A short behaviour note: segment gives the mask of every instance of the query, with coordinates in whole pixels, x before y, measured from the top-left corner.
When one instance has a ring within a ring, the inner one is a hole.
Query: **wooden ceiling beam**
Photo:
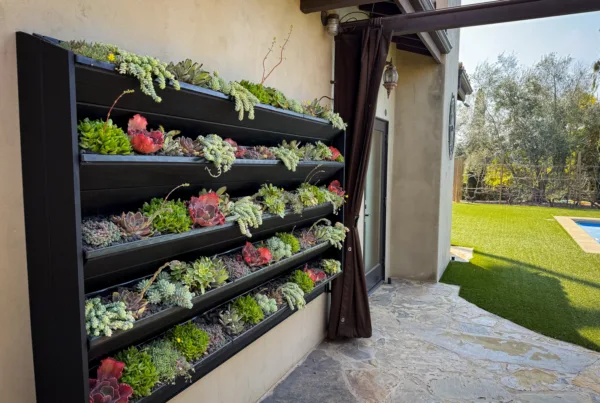
[[[496,1],[429,11],[418,12],[386,17],[382,17],[383,24],[393,29],[395,35],[403,35],[422,32],[429,32],[441,30],[502,23],[590,12],[600,11],[600,0],[498,0]],[[370,23],[366,21],[357,21],[342,24],[343,27],[363,26]]]
[[[309,13],[318,12],[353,6],[360,6],[360,5],[377,3],[379,0],[300,0],[300,8],[302,12],[307,14]]]

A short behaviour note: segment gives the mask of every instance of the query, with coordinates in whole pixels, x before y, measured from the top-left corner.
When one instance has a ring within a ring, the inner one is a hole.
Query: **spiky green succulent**
[[[122,129],[113,124],[112,120],[91,120],[86,118],[77,125],[79,136],[79,145],[82,149],[90,151],[94,153],[108,155],[127,155],[132,153],[132,149],[128,138]]]
[[[190,59],[186,59],[175,64],[171,62],[167,67],[167,70],[171,72],[178,81],[200,86],[206,86],[210,81],[210,73],[202,69],[203,65],[193,61]]]
[[[152,389],[159,380],[159,374],[149,354],[132,346],[132,347],[121,351],[114,356],[116,360],[124,363],[125,365],[120,382],[130,385],[134,391],[134,396],[139,397],[149,396],[152,392]]]
[[[314,287],[314,283],[310,276],[305,272],[301,270],[297,270],[291,275],[290,281],[297,284],[302,290],[306,294],[312,291]]]
[[[221,311],[219,314],[219,321],[223,326],[229,330],[230,334],[235,335],[241,333],[245,329],[244,323],[240,314],[236,310],[229,306],[227,310]]]
[[[346,237],[346,233],[350,230],[344,226],[341,222],[337,222],[334,226],[331,225],[331,221],[327,219],[321,219],[315,222],[311,228],[315,235],[318,241],[324,242],[326,241],[338,249],[343,249],[343,243]],[[326,225],[319,225],[320,222],[324,222]]]
[[[206,293],[206,289],[210,288],[211,284],[215,282],[214,262],[208,257],[202,257],[191,263],[183,263],[171,268],[171,275],[176,281],[180,281],[194,291],[198,291],[202,294]]]
[[[185,323],[187,324],[178,325],[171,330],[168,337],[173,345],[189,362],[193,362],[202,356],[207,350],[209,342],[209,338],[208,334],[200,329],[192,322]]]
[[[285,201],[284,190],[275,186],[272,184],[263,184],[259,190],[254,196],[255,199],[259,198],[261,203],[265,208],[267,212],[277,215],[283,218],[285,215],[285,211],[286,205]]]
[[[236,299],[233,304],[233,308],[240,316],[242,321],[249,324],[256,325],[264,319],[264,314],[262,310],[255,299],[250,295],[245,295],[247,296],[242,296]]]

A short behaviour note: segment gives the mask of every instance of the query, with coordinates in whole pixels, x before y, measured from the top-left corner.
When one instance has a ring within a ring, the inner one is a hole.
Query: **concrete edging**
[[[600,244],[576,223],[579,221],[583,221],[596,223],[600,224],[600,219],[585,217],[553,216],[556,220],[573,239],[581,248],[584,252],[589,253],[600,254]]]

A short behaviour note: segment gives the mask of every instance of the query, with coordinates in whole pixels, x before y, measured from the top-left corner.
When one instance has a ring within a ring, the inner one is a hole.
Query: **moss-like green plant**
[[[274,313],[278,311],[277,307],[276,300],[272,298],[267,297],[266,295],[260,293],[255,295],[255,298],[258,304],[265,315],[269,315]]]
[[[263,85],[254,83],[247,80],[240,81],[240,85],[247,89],[248,91],[258,99],[261,104],[270,105],[272,102],[272,97],[267,89]]]
[[[247,296],[242,296],[236,299],[233,304],[234,309],[240,316],[242,321],[249,324],[256,325],[264,319],[264,314],[262,310],[255,299],[250,295],[245,295]]]
[[[169,334],[169,339],[173,345],[189,362],[193,362],[202,356],[207,350],[209,342],[209,337],[207,333],[199,329],[195,324],[188,322],[188,323],[176,326]]]
[[[203,157],[207,160],[212,162],[216,167],[218,171],[217,175],[213,175],[208,169],[209,174],[214,177],[220,176],[222,172],[226,172],[230,170],[236,158],[235,155],[236,148],[229,143],[225,141],[219,136],[215,134],[210,134],[205,137],[199,135],[196,141],[202,146]]]
[[[161,98],[156,93],[154,86],[154,80],[156,80],[160,89],[165,89],[167,79],[176,90],[180,89],[179,84],[171,72],[167,70],[167,64],[153,57],[140,55],[126,51],[114,45],[99,43],[91,43],[84,41],[72,41],[68,42],[63,42],[62,46],[80,55],[115,64],[120,74],[133,76],[139,80],[141,91],[145,94],[150,96],[157,102],[161,102]]]
[[[281,293],[288,304],[289,308],[293,311],[295,307],[299,310],[303,309],[306,304],[304,297],[304,293],[298,284],[292,282],[288,282],[276,290]]]
[[[170,62],[166,69],[171,72],[178,81],[200,86],[205,86],[209,83],[211,78],[209,72],[202,69],[203,65],[192,61],[191,59],[187,59],[176,64]]]
[[[320,265],[322,269],[326,274],[331,275],[335,274],[341,271],[341,262],[338,261],[334,259],[322,259],[320,263]]]
[[[81,148],[95,153],[107,155],[126,155],[131,154],[132,150],[129,140],[127,136],[122,129],[113,124],[111,118],[107,121],[101,120],[90,120],[86,118],[77,125],[79,136],[79,144]]]
[[[152,389],[159,380],[159,374],[149,354],[139,350],[135,347],[131,347],[116,354],[115,359],[125,364],[122,377],[120,381],[129,385],[134,389],[134,396],[139,397],[148,396],[152,393]]]
[[[240,232],[248,237],[252,236],[248,228],[257,228],[263,223],[262,216],[262,209],[260,205],[256,203],[254,203],[251,197],[247,196],[239,199],[237,201],[229,203],[226,209],[226,214],[230,216],[234,216],[237,223],[240,229]]]
[[[314,223],[311,228],[317,240],[322,242],[326,241],[338,249],[342,249],[344,240],[349,229],[344,226],[340,221],[333,226],[331,226],[331,221],[323,218]],[[320,222],[325,222],[326,225],[319,225]]]
[[[174,346],[170,340],[162,339],[153,342],[142,350],[149,355],[157,371],[160,383],[170,384],[174,384],[177,377],[183,377],[191,381],[191,373],[195,371],[192,366],[187,360]]]
[[[261,203],[265,208],[267,212],[278,215],[283,218],[285,215],[285,210],[286,206],[284,194],[284,190],[275,186],[271,184],[263,184],[259,190],[254,196],[255,199],[260,197]]]
[[[314,282],[313,281],[308,274],[301,270],[297,270],[291,275],[290,281],[295,283],[301,288],[304,293],[309,293],[313,290],[314,286]]]
[[[300,244],[298,238],[296,238],[293,234],[289,233],[277,233],[276,236],[282,241],[286,244],[290,246],[292,254],[294,254],[300,251]]]
[[[127,311],[124,302],[116,302],[103,304],[100,298],[93,298],[86,301],[85,306],[86,331],[88,335],[93,337],[102,336],[112,336],[113,330],[127,330],[132,328],[135,320],[131,312]]]
[[[192,299],[195,295],[190,291],[188,286],[172,279],[170,274],[166,272],[161,272],[158,276],[155,282],[149,285],[150,279],[141,280],[136,286],[136,290],[141,291],[147,288],[146,297],[149,303],[154,304],[164,304],[168,306],[180,306],[189,309],[193,308]]]
[[[273,155],[283,162],[287,169],[293,172],[295,172],[298,164],[300,160],[299,156],[291,149],[284,147],[281,146],[277,147],[272,147]]]
[[[112,222],[107,220],[97,220],[87,219],[83,221],[81,230],[82,234],[82,238],[85,243],[93,247],[106,247],[121,239],[121,232],[118,226]]]
[[[149,203],[145,202],[141,210],[141,211],[145,216],[154,217],[153,222],[154,229],[162,233],[180,233],[188,231],[191,229],[193,222],[190,217],[187,209],[185,205],[181,200],[164,202],[164,199],[154,198]]]
[[[265,243],[266,248],[270,251],[272,256],[272,260],[275,262],[287,257],[292,257],[292,250],[291,246],[282,241],[280,238],[275,236],[268,239]]]

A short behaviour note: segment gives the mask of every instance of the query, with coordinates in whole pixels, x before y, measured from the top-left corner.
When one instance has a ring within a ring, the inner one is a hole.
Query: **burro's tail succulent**
[[[296,308],[299,310],[303,309],[306,304],[304,297],[304,293],[300,287],[295,283],[289,282],[278,288],[282,292],[283,296],[291,310],[293,310]]]

